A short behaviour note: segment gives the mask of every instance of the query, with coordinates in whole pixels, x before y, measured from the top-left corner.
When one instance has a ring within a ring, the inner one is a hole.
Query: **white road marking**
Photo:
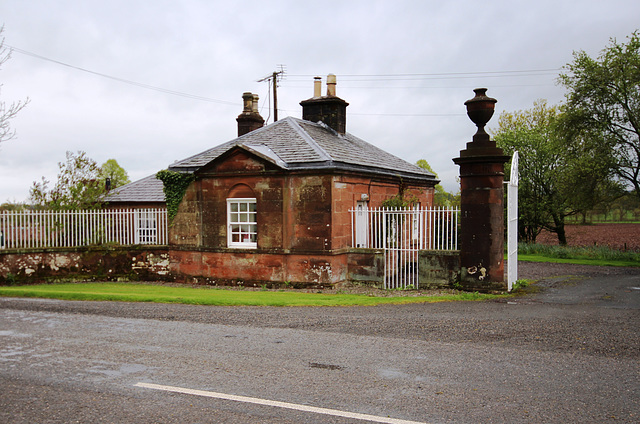
[[[138,382],[134,386],[145,388],[206,397],[221,399],[267,406],[283,408],[306,412],[363,420],[379,423],[392,424],[426,424],[426,423],[364,414],[343,411],[297,404],[250,397],[242,396],[192,389]]]

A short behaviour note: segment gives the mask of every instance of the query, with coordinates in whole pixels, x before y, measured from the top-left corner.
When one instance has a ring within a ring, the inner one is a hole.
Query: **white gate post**
[[[518,253],[518,244],[517,240],[518,234],[518,184],[519,180],[518,169],[518,152],[514,151],[511,166],[510,180],[506,182],[507,186],[507,273],[508,291],[512,290],[513,285],[517,279]]]

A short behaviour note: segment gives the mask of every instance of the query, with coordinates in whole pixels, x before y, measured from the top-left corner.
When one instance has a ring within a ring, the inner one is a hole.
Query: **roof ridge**
[[[289,116],[285,119],[291,118],[289,120],[293,127],[296,131],[314,150],[317,153],[327,161],[334,161],[333,157],[312,138],[300,125],[297,121],[297,118],[293,118]],[[304,121],[312,124],[314,122],[309,121]]]

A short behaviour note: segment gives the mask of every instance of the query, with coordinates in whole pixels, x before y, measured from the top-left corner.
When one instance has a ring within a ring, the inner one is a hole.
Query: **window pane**
[[[228,207],[227,222],[229,247],[234,247],[255,248],[257,243],[257,205],[254,199],[228,199]]]

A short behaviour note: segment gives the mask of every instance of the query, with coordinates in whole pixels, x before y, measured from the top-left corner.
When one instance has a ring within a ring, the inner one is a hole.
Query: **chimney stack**
[[[336,96],[336,76],[330,73],[327,77],[327,96],[321,96],[321,77],[314,77],[314,97],[303,101],[299,104],[303,107],[302,119],[313,122],[322,122],[340,134],[346,133],[346,108],[349,104],[342,99]]]
[[[264,124],[264,120],[258,112],[258,103],[259,97],[257,94],[253,94],[249,92],[245,92],[242,96],[243,100],[243,112],[237,117],[238,127],[238,136],[244,135],[263,126]]]

